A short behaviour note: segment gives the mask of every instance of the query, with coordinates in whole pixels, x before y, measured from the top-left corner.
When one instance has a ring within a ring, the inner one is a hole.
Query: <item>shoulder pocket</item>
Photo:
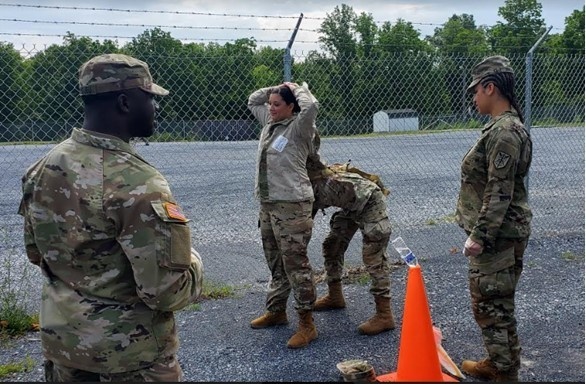
[[[174,203],[158,201],[152,201],[151,204],[160,221],[157,226],[156,237],[157,260],[161,267],[176,270],[184,270],[188,269],[191,263],[191,243],[190,230],[188,224],[189,220],[184,217],[179,207]]]

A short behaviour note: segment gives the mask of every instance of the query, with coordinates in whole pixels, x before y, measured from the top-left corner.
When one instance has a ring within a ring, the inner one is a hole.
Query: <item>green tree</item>
[[[349,61],[355,57],[357,49],[356,40],[354,36],[354,24],[357,17],[352,7],[342,3],[341,7],[336,6],[331,14],[326,13],[326,18],[318,30],[320,34],[318,39],[325,51],[337,59]]]
[[[542,5],[536,0],[505,0],[505,4],[499,8],[498,13],[506,22],[497,21],[496,25],[489,29],[489,41],[494,52],[508,56],[513,56],[516,54],[525,54],[535,43],[545,31],[545,25],[542,15]]]
[[[549,36],[545,43],[547,55],[537,55],[536,60],[536,70],[541,75],[537,77],[536,86],[538,90],[532,102],[536,110],[536,117],[540,119],[544,118],[553,121],[566,122],[584,120],[584,90],[583,85],[585,80],[584,67],[584,6],[581,10],[574,10],[571,15],[565,18],[565,27],[563,33]]]
[[[217,98],[220,103],[221,111],[219,111],[219,117],[230,119],[243,119],[249,116],[249,112],[247,106],[247,99],[250,92],[254,87],[254,81],[252,77],[253,70],[256,65],[255,55],[256,49],[256,42],[254,39],[245,38],[238,39],[233,43],[226,43],[223,48],[224,52],[223,54],[224,58],[216,67],[222,71],[216,82],[217,87],[215,90],[220,91]]]
[[[332,90],[336,97],[330,106],[331,117],[339,119],[344,119],[352,113],[353,107],[352,94],[356,79],[354,67],[357,54],[357,42],[355,38],[355,23],[357,17],[352,7],[342,3],[341,7],[336,6],[331,14],[326,14],[326,18],[318,30],[320,34],[318,39],[325,51],[331,55],[335,63],[330,74],[330,80],[332,84]],[[336,122],[332,124],[340,124]]]
[[[331,119],[336,117],[333,112],[341,102],[342,96],[336,93],[334,85],[331,80],[331,74],[337,70],[335,62],[324,53],[316,51],[310,51],[304,60],[297,63],[293,66],[293,78],[307,82],[311,91],[316,97],[320,104],[320,111],[318,115],[318,121]],[[327,134],[326,126],[319,126],[321,134]]]
[[[412,23],[399,18],[394,25],[387,21],[383,23],[379,31],[378,46],[380,50],[388,52],[429,52],[430,48],[429,44],[420,38],[420,32],[414,28]]]
[[[568,53],[579,54],[584,54],[585,46],[585,6],[580,10],[574,10],[572,14],[565,18],[565,28],[562,34],[561,41],[563,48],[567,50]]]
[[[375,83],[381,91],[379,97],[373,101],[372,106],[375,110],[384,109],[414,109],[421,113],[427,109],[426,105],[432,93],[437,87],[429,82],[433,73],[433,57],[431,53],[431,47],[427,42],[420,39],[420,32],[414,28],[412,24],[402,19],[397,19],[394,25],[389,22],[384,22],[380,28],[377,48],[379,52],[378,66]],[[434,105],[433,101],[428,105]]]
[[[77,37],[70,32],[64,38],[63,45],[52,45],[32,58],[26,77],[30,88],[30,98],[23,112],[27,119],[32,121],[34,136],[28,139],[43,140],[60,140],[69,135],[71,127],[81,123],[83,116],[82,104],[79,97],[78,82],[78,71],[80,66],[89,59],[100,54],[117,52],[118,48],[113,41],[107,40],[103,42],[95,41],[88,37]]]
[[[484,28],[476,26],[473,15],[465,14],[458,15],[454,13],[442,27],[435,28],[433,36],[428,36],[426,40],[436,49],[441,58],[437,72],[441,77],[442,89],[447,92],[442,95],[447,97],[446,101],[452,114],[466,117],[470,98],[466,94],[466,87],[471,68],[482,56],[486,56],[489,52],[489,46]]]
[[[371,58],[377,38],[378,33],[378,29],[372,15],[363,12],[355,19],[354,28],[358,36],[357,53],[359,57],[366,59]]]
[[[487,55],[489,48],[485,30],[476,26],[473,15],[465,14],[458,15],[454,14],[442,27],[435,28],[433,36],[427,38],[427,41],[438,50],[441,54],[460,54]]]
[[[284,77],[283,66],[284,49],[280,48],[275,48],[268,46],[264,46],[255,52],[254,56],[256,65],[265,66],[269,69],[270,75],[266,77],[267,83],[261,84],[255,84],[255,89],[276,84],[282,82]]]
[[[188,112],[184,109],[184,102],[181,97],[184,93],[185,89],[189,87],[186,68],[194,69],[190,66],[187,67],[184,59],[181,54],[183,49],[183,45],[181,41],[172,37],[170,33],[158,28],[148,29],[133,39],[122,47],[122,52],[141,60],[145,61],[148,65],[156,83],[171,91],[169,97],[157,98],[160,105],[160,120],[174,120],[178,119],[179,114]],[[160,130],[165,131],[166,127],[162,126]]]
[[[4,43],[0,43],[0,87],[3,91],[0,91],[0,140],[4,139],[4,128],[1,124],[14,122],[18,117],[20,113],[19,108],[19,101],[26,92],[22,76],[24,69],[23,59],[18,52],[14,48],[12,44]]]

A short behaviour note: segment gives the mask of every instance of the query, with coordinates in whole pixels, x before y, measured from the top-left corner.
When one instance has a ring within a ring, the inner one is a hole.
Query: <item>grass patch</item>
[[[38,314],[31,314],[32,311],[27,306],[29,296],[34,292],[31,286],[35,280],[33,275],[37,267],[29,263],[23,255],[23,251],[13,246],[0,256],[0,338],[4,339],[25,334],[27,331],[38,330]],[[1,240],[6,244],[12,244],[8,239],[10,235],[7,231],[1,231],[0,236]]]
[[[362,273],[358,275],[357,275],[355,279],[355,283],[359,285],[364,286],[368,285],[371,281],[370,275],[367,273]]]
[[[204,280],[203,284],[202,293],[200,297],[201,300],[214,300],[227,298],[235,296],[236,288],[231,285],[209,281]]]
[[[440,220],[447,223],[455,223],[456,219],[456,214],[454,213],[447,215],[441,218]]]
[[[11,294],[0,297],[0,337],[10,337],[22,335],[29,331],[38,331],[39,327],[39,319],[38,314],[29,314],[25,308],[21,304],[18,298]]]
[[[201,311],[202,308],[200,303],[195,303],[190,305],[185,308],[186,311],[198,312]]]
[[[6,377],[15,373],[25,372],[29,371],[33,369],[35,365],[35,361],[31,357],[27,356],[25,359],[18,362],[9,363],[0,365],[0,378]]]
[[[193,303],[184,308],[185,312],[186,311],[198,312],[202,310],[201,302],[205,300],[218,300],[236,296],[237,288],[231,285],[216,282],[212,281],[204,280],[201,294],[199,298]]]
[[[563,253],[562,251],[561,257],[563,260],[570,261],[574,261],[585,258],[582,256],[577,255],[571,251],[564,251]]]
[[[441,223],[455,223],[456,219],[456,215],[457,214],[453,213],[439,218],[430,218],[426,220],[425,219],[425,224],[430,226],[437,225]]]

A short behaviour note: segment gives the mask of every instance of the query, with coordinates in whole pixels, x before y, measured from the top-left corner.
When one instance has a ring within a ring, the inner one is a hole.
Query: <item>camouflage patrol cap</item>
[[[472,70],[472,81],[466,90],[469,92],[473,91],[474,87],[485,77],[491,74],[496,73],[504,73],[502,72],[515,73],[510,65],[509,59],[503,56],[490,56],[474,66]]]
[[[79,70],[79,87],[81,95],[92,95],[96,94],[129,89],[139,88],[146,92],[158,95],[167,95],[169,91],[154,83],[147,64],[144,62],[133,57],[121,54],[104,54],[92,58],[81,66]]]

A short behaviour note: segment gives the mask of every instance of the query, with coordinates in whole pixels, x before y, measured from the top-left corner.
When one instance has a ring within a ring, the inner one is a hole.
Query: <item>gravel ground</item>
[[[398,326],[395,330],[370,337],[359,335],[355,328],[373,312],[374,305],[367,286],[351,282],[344,286],[347,308],[337,311],[314,313],[319,336],[309,347],[299,350],[287,350],[286,342],[296,328],[296,319],[290,302],[290,325],[272,329],[254,330],[249,327],[249,321],[262,312],[265,296],[264,281],[238,291],[235,296],[227,299],[203,301],[199,311],[181,311],[177,315],[181,344],[179,356],[187,381],[221,382],[226,381],[274,382],[307,381],[343,381],[336,367],[338,362],[348,359],[365,359],[372,364],[377,375],[396,371],[398,353],[401,341],[401,329],[407,268],[397,263],[391,273],[393,297],[392,305]],[[554,381],[584,382],[584,257],[568,260],[552,256],[551,249],[560,246],[577,255],[583,255],[584,235],[578,234],[531,240],[526,253],[526,265],[517,294],[517,311],[520,338],[523,350],[520,380],[541,382]],[[478,359],[484,356],[480,334],[471,314],[466,278],[466,263],[461,255],[442,251],[435,256],[420,260],[432,319],[443,333],[443,347],[457,364],[466,358]],[[4,379],[10,381],[43,381],[39,334],[31,333],[4,346],[0,364],[31,356],[36,362],[34,369]],[[320,293],[325,291],[325,283],[318,286]],[[475,381],[469,377],[462,381]]]
[[[256,226],[257,206],[248,190],[243,192],[243,185],[250,185],[256,142],[244,143],[152,143],[148,147],[138,146],[139,150],[162,170],[170,182],[176,197],[192,220],[195,246],[203,256],[207,279],[236,287],[236,296],[227,299],[202,301],[200,311],[181,311],[176,314],[181,342],[179,356],[187,381],[342,381],[335,364],[345,359],[366,359],[373,365],[378,376],[396,370],[401,334],[407,267],[396,262],[399,256],[389,249],[395,267],[391,273],[393,301],[397,329],[372,337],[358,335],[356,327],[373,313],[374,303],[366,285],[348,282],[344,287],[347,309],[315,314],[319,338],[302,350],[288,350],[285,345],[298,324],[290,301],[290,325],[273,329],[251,330],[248,322],[263,311],[268,275]],[[517,313],[522,349],[521,381],[565,381],[584,382],[584,128],[576,130],[534,130],[535,152],[530,182],[531,202],[534,209],[534,231],[525,255],[525,267],[517,292]],[[444,334],[443,347],[457,364],[467,358],[478,359],[485,356],[479,331],[472,317],[466,280],[467,264],[461,253],[449,251],[464,244],[465,234],[446,218],[453,210],[457,193],[457,168],[462,155],[477,135],[447,134],[432,138],[424,136],[405,136],[398,144],[391,141],[375,153],[360,150],[369,146],[368,138],[360,145],[349,139],[324,140],[323,151],[329,161],[346,161],[348,152],[354,154],[353,162],[368,170],[378,171],[367,164],[378,164],[392,191],[389,201],[394,236],[403,236],[420,260],[432,319]],[[8,276],[14,286],[24,286],[21,300],[34,310],[38,307],[38,291],[41,281],[38,271],[28,268],[22,249],[21,219],[15,214],[19,196],[19,179],[26,166],[48,149],[39,147],[4,147],[10,166],[0,179],[7,192],[0,204],[0,289]],[[42,356],[37,332],[1,345],[0,365],[30,357],[36,362],[32,370],[1,379],[7,381],[42,381]],[[311,261],[316,269],[322,267],[320,248],[332,210],[325,216],[318,215],[309,249]],[[356,235],[345,258],[348,268],[359,267],[361,235]],[[427,157],[410,166],[406,158],[427,148]],[[567,142],[580,143],[581,150],[567,151]],[[317,288],[322,294],[326,287],[321,282]],[[196,157],[186,166],[186,156]]]

